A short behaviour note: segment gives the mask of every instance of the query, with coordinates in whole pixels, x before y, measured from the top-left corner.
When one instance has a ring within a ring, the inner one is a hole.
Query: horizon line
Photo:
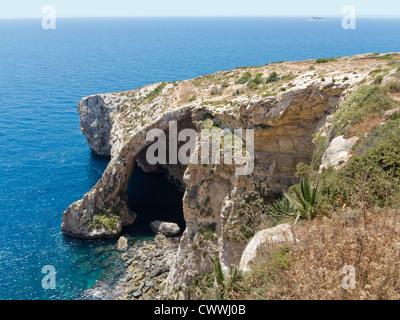
[[[208,18],[306,18],[310,19],[314,17],[322,18],[326,19],[333,18],[342,18],[342,15],[246,15],[248,16],[236,15],[227,16],[219,15],[207,15],[179,16],[161,16],[163,15],[155,16],[148,16],[142,15],[144,16],[57,16],[58,19],[92,19],[96,18],[103,19],[112,19],[145,18]],[[400,15],[358,15],[357,18],[384,18],[391,19],[400,18]],[[30,17],[0,17],[0,20],[25,20],[42,19],[44,16],[34,16]]]

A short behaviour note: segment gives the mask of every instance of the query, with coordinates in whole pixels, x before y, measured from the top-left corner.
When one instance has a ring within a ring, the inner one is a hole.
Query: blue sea
[[[154,18],[94,19],[58,19],[56,30],[42,30],[41,20],[0,20],[0,299],[79,299],[82,292],[99,280],[113,281],[117,279],[122,267],[115,249],[116,240],[83,241],[63,236],[61,232],[61,213],[72,203],[80,199],[101,177],[108,160],[94,156],[81,133],[77,105],[82,97],[93,94],[134,89],[153,82],[181,80],[241,66],[263,65],[270,62],[344,56],[365,53],[400,51],[400,19],[357,19],[357,30],[343,30],[340,18],[333,18],[323,22],[310,22],[308,18]],[[146,213],[149,218],[138,220],[137,224],[123,232],[138,239],[151,236],[147,225],[150,218],[163,218],[162,209],[150,203],[170,201],[166,204],[181,210],[180,195],[157,174],[147,179],[140,170],[135,170],[129,193],[138,195],[142,202],[136,204],[135,210]],[[42,289],[42,267],[52,264],[56,271],[56,290]],[[165,200],[151,198],[161,188],[168,193]]]

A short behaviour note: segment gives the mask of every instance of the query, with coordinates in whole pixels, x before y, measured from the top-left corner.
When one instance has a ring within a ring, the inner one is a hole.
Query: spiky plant
[[[216,292],[219,298],[219,299],[223,299],[225,288],[225,277],[222,271],[221,265],[219,260],[218,257],[215,257],[214,260],[211,256],[210,258],[211,259],[214,269],[214,273],[215,279],[217,283],[217,287]]]
[[[286,216],[284,215],[290,216],[294,215],[295,211],[293,205],[289,200],[288,198],[284,197],[282,198],[277,200],[269,205],[269,214],[274,217],[278,218],[279,217]]]
[[[296,222],[300,217],[305,219],[305,218],[309,219],[313,218],[316,214],[318,184],[313,188],[308,177],[306,177],[301,179],[300,184],[300,191],[295,185],[293,188],[296,197],[292,197],[289,193],[284,192],[284,196],[289,200],[292,205],[296,207],[299,212]]]

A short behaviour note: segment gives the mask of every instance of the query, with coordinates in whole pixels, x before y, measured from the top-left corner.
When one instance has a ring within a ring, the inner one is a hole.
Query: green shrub
[[[294,79],[298,77],[297,76],[293,74],[289,74],[287,75],[283,75],[281,78],[282,81],[289,81]]]
[[[252,80],[254,83],[261,84],[263,83],[263,79],[262,78],[263,74],[261,73],[257,73],[259,74],[256,74],[255,78]]]
[[[249,82],[248,84],[248,88],[251,90],[256,90],[258,88],[258,84],[254,82]]]
[[[216,223],[212,223],[210,224],[199,224],[198,229],[199,233],[203,236],[203,240],[209,240],[213,241],[217,239],[216,230]]]
[[[372,76],[380,73],[384,71],[380,68],[372,70],[372,71],[368,74]]]
[[[238,88],[237,90],[233,92],[233,96],[236,96],[241,94],[241,92]]]
[[[225,279],[224,275],[222,271],[221,265],[219,260],[218,257],[215,257],[214,260],[211,256],[210,259],[211,259],[214,269],[214,276],[217,283],[217,288],[216,288],[219,299],[223,299],[225,288]]]
[[[258,85],[263,83],[263,79],[262,78],[263,74],[261,73],[257,73],[259,74],[256,74],[255,78],[251,80],[248,84],[249,88],[251,86],[254,88],[258,87]]]
[[[150,100],[148,101],[153,101],[162,91],[167,85],[168,84],[167,82],[163,82],[155,89],[150,93],[149,93],[147,97]]]
[[[277,81],[277,77],[279,76],[277,72],[272,72],[268,77],[266,81],[267,84],[273,82]]]
[[[320,58],[316,60],[316,63],[325,63],[337,61],[337,59],[333,57],[329,58]]]
[[[344,134],[354,125],[364,120],[369,115],[382,116],[385,111],[390,110],[393,106],[393,102],[390,98],[386,96],[384,88],[374,85],[370,86],[368,85],[364,85],[357,90],[351,93],[348,99],[338,111],[335,116],[333,125],[330,133],[333,138],[339,135]]]
[[[236,81],[235,83],[238,84],[244,84],[246,83],[251,79],[252,75],[249,71],[248,71],[244,73],[241,78]]]
[[[376,85],[380,85],[382,83],[383,79],[384,79],[382,75],[377,76],[374,80],[374,82]]]
[[[112,232],[111,231],[115,230],[116,227],[119,219],[119,216],[109,209],[101,209],[103,210],[99,210],[93,217],[92,220],[88,222],[88,227],[91,229],[97,229],[105,227],[104,228],[108,231]]]
[[[400,81],[393,81],[391,82],[385,86],[385,90],[388,92],[393,94],[400,93]]]
[[[326,136],[322,135],[317,135],[314,137],[314,141],[317,146],[313,154],[311,164],[311,168],[315,170],[317,172],[321,164],[323,155],[327,147],[326,144],[326,140],[327,142]]]
[[[389,116],[389,119],[394,121],[400,119],[400,113],[396,111],[394,113]]]
[[[383,56],[378,58],[377,60],[393,60],[393,58],[394,58],[392,54],[386,54]]]
[[[229,84],[227,82],[223,82],[222,85],[223,88],[225,88],[229,87]]]

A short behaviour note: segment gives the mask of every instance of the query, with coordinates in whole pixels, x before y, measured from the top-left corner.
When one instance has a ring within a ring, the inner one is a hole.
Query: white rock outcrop
[[[352,147],[356,144],[359,139],[358,137],[354,136],[346,140],[343,136],[338,136],[332,140],[329,146],[326,150],[322,158],[322,162],[319,170],[323,170],[331,166],[337,168],[342,165],[351,157],[351,153]]]
[[[252,265],[257,258],[260,252],[267,249],[269,244],[286,243],[295,241],[294,235],[290,229],[290,224],[282,224],[272,228],[263,230],[258,232],[247,245],[244,251],[240,262],[239,269],[244,272],[250,271]]]
[[[127,249],[128,247],[128,238],[124,236],[121,236],[118,241],[117,248],[118,251],[123,251]]]

